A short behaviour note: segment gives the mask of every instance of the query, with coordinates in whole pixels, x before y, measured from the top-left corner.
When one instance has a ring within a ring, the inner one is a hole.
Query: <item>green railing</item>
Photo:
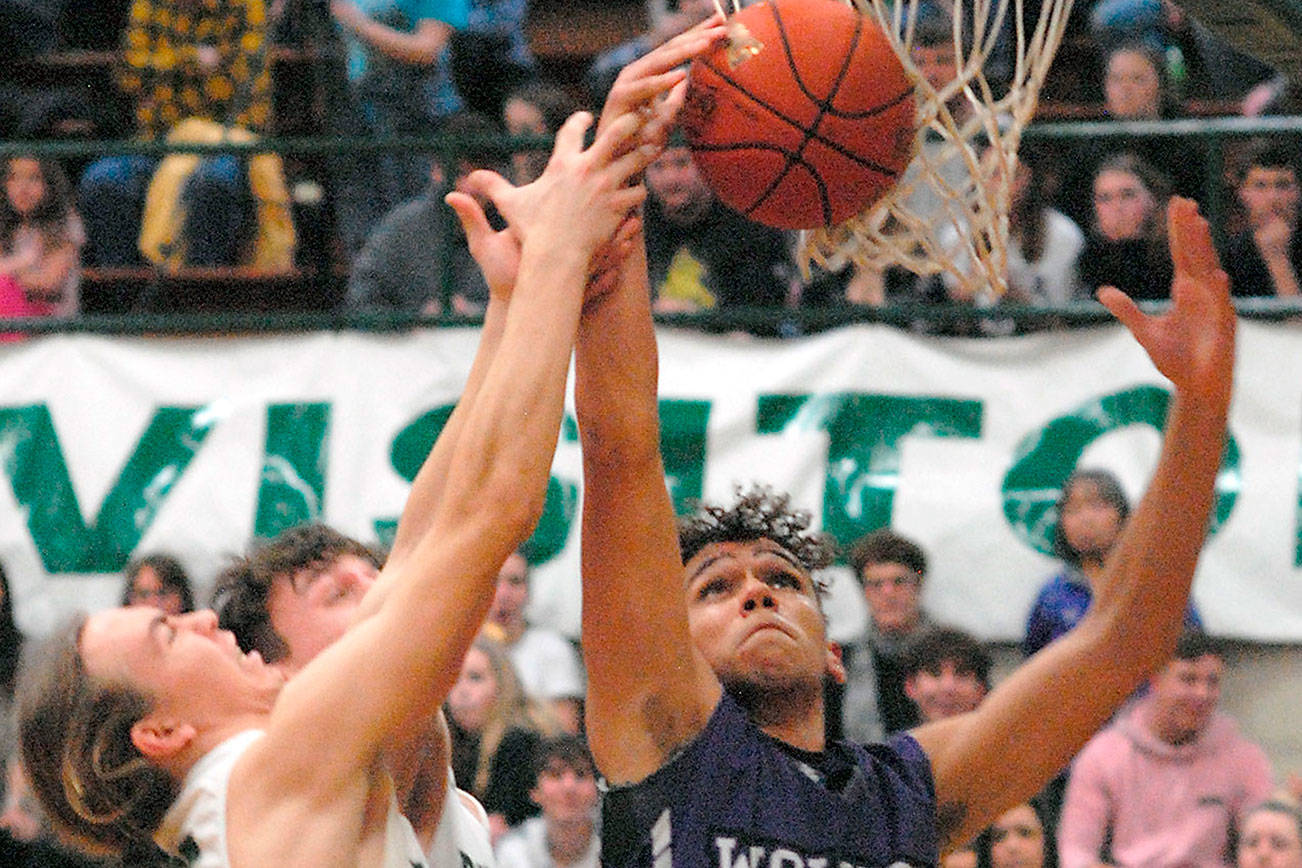
[[[900,326],[953,327],[988,319],[1009,320],[1034,327],[1094,325],[1110,321],[1110,314],[1098,303],[1083,301],[1059,307],[1004,305],[989,310],[958,304],[895,304],[880,309],[847,305],[798,309],[744,308],[656,316],[662,325],[717,330],[745,330],[782,335],[802,334],[852,323],[877,322]],[[108,334],[215,334],[257,331],[355,330],[390,331],[421,327],[478,325],[480,318],[447,314],[432,316],[385,311],[339,311],[317,312],[225,312],[206,314],[85,315],[74,320],[32,319],[0,320],[0,331],[34,334],[85,332]],[[248,144],[179,144],[133,141],[92,142],[58,141],[0,142],[0,155],[37,154],[60,158],[85,158],[111,153],[158,154],[173,153],[256,153],[272,151],[286,155],[333,155],[364,152],[416,151],[429,153],[450,167],[463,152],[497,152],[504,155],[520,150],[550,148],[547,138],[519,137],[472,141],[414,137],[379,139],[324,137],[267,138]],[[1026,140],[1132,139],[1137,137],[1192,138],[1206,142],[1204,205],[1213,226],[1223,225],[1227,205],[1223,187],[1226,142],[1256,136],[1297,137],[1302,143],[1302,116],[1259,118],[1208,118],[1147,122],[1075,122],[1032,125],[1023,134]],[[1265,298],[1238,300],[1240,314],[1253,319],[1277,320],[1302,317],[1302,302]],[[169,280],[161,270],[153,280]]]

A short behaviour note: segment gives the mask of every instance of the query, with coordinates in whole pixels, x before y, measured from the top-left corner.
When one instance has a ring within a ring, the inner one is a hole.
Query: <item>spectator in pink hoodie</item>
[[[1190,631],[1181,636],[1174,659],[1150,679],[1150,691],[1089,742],[1073,764],[1059,826],[1059,852],[1061,868],[1086,868],[1107,864],[1135,868],[1206,868],[1234,864],[1230,833],[1247,809],[1265,799],[1272,790],[1272,772],[1263,750],[1239,734],[1236,723],[1216,710],[1226,662],[1219,646],[1203,634]]]

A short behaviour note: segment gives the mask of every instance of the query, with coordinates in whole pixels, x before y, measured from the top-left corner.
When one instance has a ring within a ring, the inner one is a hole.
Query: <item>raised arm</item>
[[[1175,389],[1154,477],[1094,589],[1094,604],[1075,629],[1031,658],[969,715],[920,728],[914,733],[932,760],[942,838],[952,845],[969,840],[1003,809],[1033,793],[1068,761],[1134,688],[1171,654],[1180,631],[1193,575],[1206,531],[1222,454],[1233,377],[1235,317],[1224,272],[1219,267],[1207,224],[1188,200],[1172,200],[1168,220],[1175,275],[1172,288],[1173,307],[1161,316],[1146,316],[1116,288],[1101,289],[1099,298],[1131,332]]]
[[[657,394],[657,357],[642,236],[639,230],[614,289],[588,303],[580,326],[576,355],[576,398],[584,467],[582,550],[584,651],[589,679],[586,707],[588,737],[599,769],[608,780],[618,783],[640,780],[662,765],[671,752],[702,729],[721,692],[718,681],[694,649],[688,633],[681,562],[660,451]],[[603,112],[603,125],[669,91],[670,111],[682,96],[682,72],[673,69],[711,44],[724,29],[706,26],[676,38],[623,70]]]
[[[575,116],[562,129],[549,167],[535,184],[517,190],[503,181],[490,191],[499,209],[522,238],[519,272],[499,346],[453,446],[446,482],[427,529],[415,540],[409,556],[386,566],[376,588],[388,592],[377,611],[316,658],[287,685],[272,715],[265,751],[275,750],[277,768],[268,772],[281,786],[316,797],[350,785],[370,769],[384,740],[438,706],[456,677],[461,658],[478,629],[492,597],[493,580],[502,561],[529,532],[540,513],[562,413],[565,382],[592,252],[612,234],[624,213],[641,201],[642,189],[623,186],[646,163],[640,151],[614,156],[640,122],[633,116],[612,125],[589,149],[582,149],[583,132],[590,118]]]

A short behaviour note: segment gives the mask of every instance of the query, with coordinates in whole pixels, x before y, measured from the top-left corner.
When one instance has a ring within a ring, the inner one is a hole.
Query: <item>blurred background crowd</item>
[[[0,31],[9,47],[0,94],[0,140],[62,142],[66,150],[8,151],[0,213],[0,316],[34,316],[266,308],[476,316],[486,291],[442,196],[475,168],[491,168],[520,183],[537,175],[547,136],[575,109],[597,107],[622,65],[713,11],[711,0],[634,0],[574,5],[538,0],[224,0],[10,0],[0,5]],[[1181,135],[1098,134],[1036,138],[1036,124],[1063,120],[1154,121],[1290,112],[1291,96],[1285,76],[1227,44],[1166,0],[1076,2],[1012,183],[1008,291],[1000,303],[1053,307],[1090,299],[1095,288],[1111,283],[1145,300],[1165,297],[1171,269],[1163,236],[1166,199],[1177,193],[1210,207],[1238,296],[1290,297],[1298,295],[1298,136],[1214,143],[1194,127]],[[975,303],[955,280],[854,267],[802,273],[793,235],[753,224],[720,204],[701,180],[684,147],[674,146],[647,173],[646,237],[657,310],[661,313]],[[934,85],[956,75],[952,35],[953,0],[922,0],[912,59]],[[1011,6],[984,74],[997,91],[1011,73],[1015,7]],[[268,140],[269,152],[222,154],[220,143]],[[147,143],[209,144],[203,152],[168,153]],[[288,139],[314,137],[317,147],[296,150]],[[130,152],[92,143],[114,141],[136,145]],[[1039,6],[1027,2],[1023,15],[1033,25]]]

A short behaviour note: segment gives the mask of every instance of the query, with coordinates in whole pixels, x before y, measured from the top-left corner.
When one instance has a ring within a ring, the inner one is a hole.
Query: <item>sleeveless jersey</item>
[[[430,847],[427,852],[430,868],[494,868],[496,863],[489,835],[487,815],[476,800],[477,813],[465,804],[453,780],[453,774],[449,767],[447,774],[446,794],[442,812]]]
[[[226,796],[231,770],[244,751],[263,734],[261,730],[246,730],[224,741],[203,757],[191,768],[182,785],[179,796],[168,811],[155,835],[156,842],[167,852],[179,854],[191,868],[230,868],[226,831]],[[409,822],[398,812],[396,803],[391,797],[386,824],[384,855],[380,868],[429,868]]]
[[[835,749],[850,760],[829,789],[816,772],[764,735],[735,700],[725,693],[704,730],[680,753],[641,783],[609,789],[603,805],[602,862],[606,868],[886,868],[890,866],[934,866],[938,861],[934,787],[928,758],[913,737],[899,734],[886,744],[862,745],[838,742]]]

